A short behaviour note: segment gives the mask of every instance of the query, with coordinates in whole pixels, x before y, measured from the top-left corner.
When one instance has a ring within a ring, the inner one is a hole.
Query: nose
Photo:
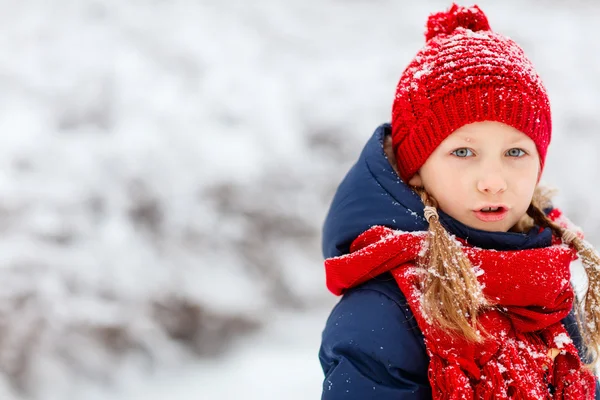
[[[496,171],[497,172],[490,172],[486,174],[479,179],[477,183],[477,189],[481,192],[487,194],[495,195],[502,192],[506,191],[507,187],[506,181],[500,172]]]

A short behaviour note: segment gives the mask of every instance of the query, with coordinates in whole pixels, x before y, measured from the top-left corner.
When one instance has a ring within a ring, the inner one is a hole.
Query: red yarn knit
[[[542,168],[551,136],[551,115],[549,101],[546,91],[532,64],[518,45],[511,39],[491,31],[485,14],[476,6],[469,8],[453,5],[448,11],[431,15],[428,20],[426,36],[427,42],[400,76],[392,111],[392,139],[401,178],[406,182],[414,175],[440,143],[455,130],[469,123],[488,120],[505,123],[528,135],[536,143]]]
[[[443,330],[429,323],[420,306],[422,293],[419,288],[420,276],[416,263],[426,232],[405,233],[376,225],[353,241],[350,254],[326,260],[327,287],[336,295],[386,271],[391,271],[407,301],[425,338],[425,343],[430,360],[429,379],[432,389],[433,399],[462,400],[467,399],[517,399],[538,400],[543,399],[586,400],[594,398],[595,378],[582,364],[577,351],[561,321],[571,310],[574,298],[570,283],[570,263],[577,255],[567,246],[559,244],[544,248],[515,251],[498,251],[467,247],[462,248],[474,266],[478,266],[483,273],[478,277],[487,300],[497,306],[482,313],[479,319],[484,329],[493,335],[482,344],[469,343],[460,338],[450,336]],[[554,360],[547,355],[550,348],[561,350]]]

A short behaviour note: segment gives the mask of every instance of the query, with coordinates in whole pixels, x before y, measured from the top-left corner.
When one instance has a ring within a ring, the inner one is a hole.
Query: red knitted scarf
[[[577,351],[561,321],[571,310],[575,296],[570,284],[570,264],[577,256],[573,250],[555,240],[551,247],[514,251],[487,250],[463,245],[463,250],[477,271],[478,279],[488,301],[496,306],[480,314],[480,323],[491,336],[482,344],[468,343],[462,339],[450,336],[439,328],[430,324],[421,310],[418,268],[415,264],[427,233],[423,232],[408,233],[377,226],[365,232],[353,242],[350,254],[326,260],[327,286],[333,293],[339,295],[346,289],[357,285],[386,271],[391,271],[407,301],[425,338],[425,344],[430,357],[429,378],[432,388],[433,399],[463,400],[468,399],[543,399],[586,400],[594,398],[595,377],[584,368]],[[557,356],[553,359],[548,355],[551,348]]]

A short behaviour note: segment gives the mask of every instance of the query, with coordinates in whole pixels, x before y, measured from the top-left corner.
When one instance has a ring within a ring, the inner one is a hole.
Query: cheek
[[[539,168],[532,166],[531,168],[523,169],[513,172],[511,181],[514,182],[514,186],[522,193],[525,192],[529,192],[533,193],[534,190],[537,185],[539,174]]]
[[[427,191],[434,196],[443,208],[444,205],[449,206],[463,202],[463,198],[468,191],[468,178],[465,173],[462,173],[446,167],[437,169],[435,173],[429,173],[424,176],[424,184]]]
[[[521,173],[514,177],[512,184],[512,191],[514,194],[516,201],[515,205],[519,212],[525,213],[531,202],[537,183],[538,172],[534,170],[535,171],[521,171]]]
[[[458,186],[462,187],[469,181],[468,174],[467,172],[461,169],[454,168],[450,165],[443,165],[437,169],[433,172],[429,174],[429,179],[432,184],[439,188],[452,189],[456,188]]]

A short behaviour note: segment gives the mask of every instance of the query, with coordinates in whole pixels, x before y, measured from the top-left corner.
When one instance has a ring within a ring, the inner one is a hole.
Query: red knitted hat
[[[539,153],[542,170],[551,135],[551,115],[548,95],[530,60],[526,57],[522,49],[511,39],[491,31],[486,15],[476,6],[468,8],[453,4],[448,11],[430,15],[427,24],[426,43],[402,74],[397,87],[392,113],[392,140],[401,178],[406,182],[416,173],[439,144],[448,136],[463,125],[480,121],[497,121],[512,126],[530,137],[536,144]]]

